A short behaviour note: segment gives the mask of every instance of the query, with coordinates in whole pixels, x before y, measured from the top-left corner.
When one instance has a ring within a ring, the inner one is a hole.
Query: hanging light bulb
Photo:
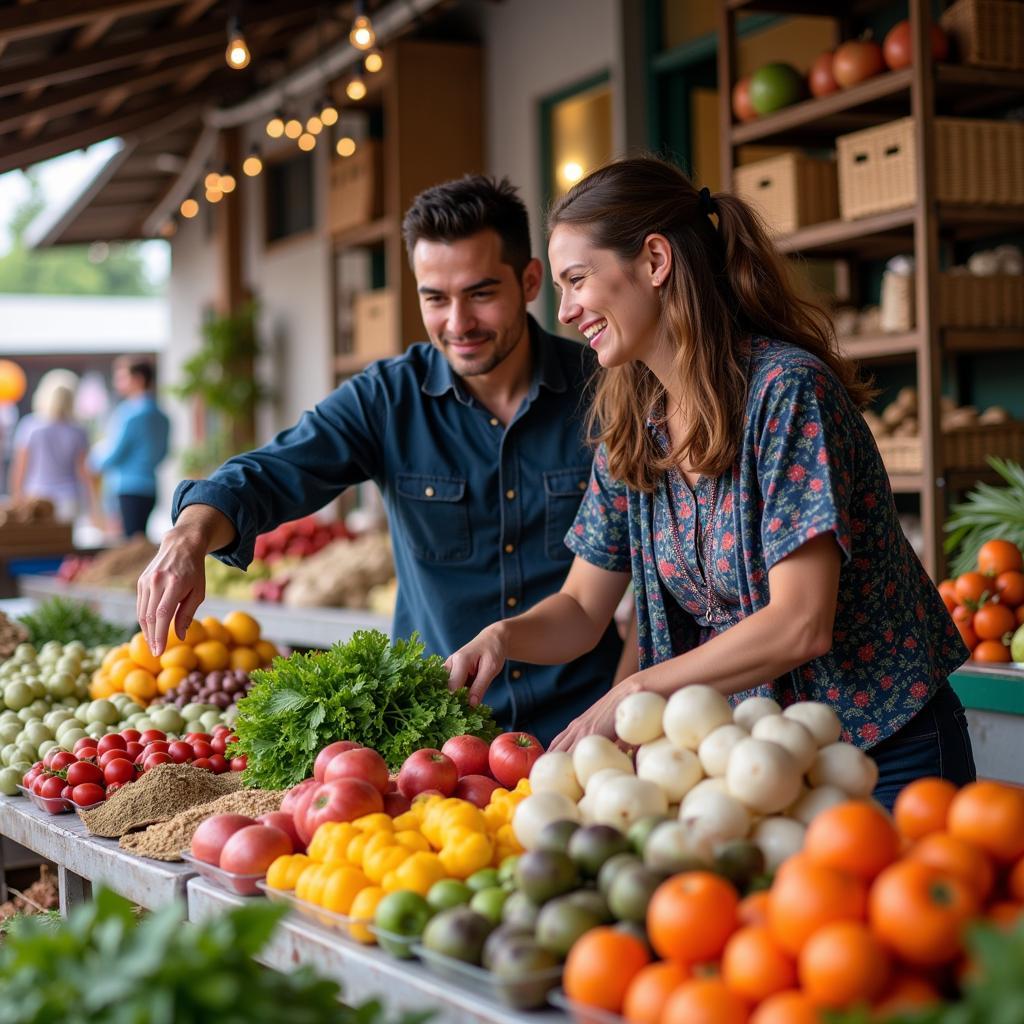
[[[235,190],[237,183],[233,175],[229,174],[224,174],[220,176],[220,181],[219,188],[222,193],[229,194]]]
[[[356,5],[357,14],[353,22],[349,35],[349,40],[352,46],[359,50],[367,50],[374,46],[376,35],[371,20],[365,13],[365,4],[360,0]]]
[[[292,118],[285,123],[284,129],[284,133],[288,138],[293,140],[298,139],[303,132],[303,125],[298,119]]]
[[[339,116],[338,110],[329,97],[325,96],[321,101],[319,115],[320,120],[324,126],[330,127],[337,123]]]
[[[316,136],[307,132],[303,132],[297,140],[298,147],[304,152],[308,152],[314,149],[316,145]]]
[[[380,72],[383,68],[384,62],[382,53],[378,50],[374,49],[365,56],[363,64],[366,71],[372,74]]]
[[[257,176],[262,172],[263,164],[259,154],[255,147],[254,147],[244,161],[242,167],[243,172],[246,176],[251,177]]]
[[[305,126],[306,132],[315,136],[320,134],[324,127],[324,123],[320,117],[314,114],[308,118]]]
[[[182,201],[179,208],[179,212],[183,218],[190,219],[196,217],[199,211],[199,203],[193,198],[189,197]]]
[[[206,190],[220,190],[220,175],[217,171],[212,171],[207,173],[204,179],[204,186]]]
[[[353,155],[356,151],[357,146],[355,140],[348,136],[344,136],[337,140],[335,148],[339,156],[346,158]]]
[[[229,67],[236,70],[244,69],[250,64],[251,56],[245,37],[240,27],[237,17],[233,17],[228,24],[228,42],[225,54],[226,61]]]
[[[206,200],[212,204],[220,202],[223,197],[223,192],[219,189],[206,189],[205,194]]]
[[[275,113],[266,124],[265,130],[267,135],[272,138],[279,138],[284,134],[285,124],[282,114],[276,111]]]
[[[349,80],[346,86],[346,95],[352,100],[357,102],[365,98],[367,94],[367,87],[361,76],[357,71]]]

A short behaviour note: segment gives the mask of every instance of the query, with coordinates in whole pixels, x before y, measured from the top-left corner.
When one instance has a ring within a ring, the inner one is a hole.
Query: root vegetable
[[[734,746],[748,735],[747,731],[737,724],[729,723],[714,730],[703,739],[698,749],[699,760],[705,774],[714,777],[721,777],[725,775],[729,756]]]
[[[647,757],[656,751],[666,748],[676,749],[667,737],[663,736],[641,746],[635,751],[635,766],[638,774]]]
[[[529,778],[532,793],[551,792],[560,793],[576,803],[583,796],[583,790],[576,777],[571,755],[565,752],[548,752],[539,757],[532,767]]]
[[[817,756],[818,746],[812,733],[797,720],[783,715],[771,715],[761,719],[755,723],[751,735],[755,738],[776,743],[788,750],[796,762],[801,774],[807,771]]]
[[[599,790],[594,791],[594,818],[598,823],[610,825],[625,833],[634,822],[644,817],[667,813],[668,801],[662,791],[655,783],[632,776],[624,776],[609,779]]]
[[[620,702],[615,713],[615,728],[617,736],[627,743],[636,746],[653,741],[663,735],[662,718],[667,701],[660,694],[641,691],[630,695]]]
[[[840,803],[846,802],[849,798],[844,791],[833,785],[823,785],[805,792],[788,810],[789,815],[806,826],[820,813],[830,807]]]
[[[616,768],[606,768],[598,771],[591,775],[586,784],[585,791],[588,794],[597,792],[609,779],[625,775],[633,775]]]
[[[512,821],[513,832],[521,845],[527,850],[534,849],[538,838],[544,827],[552,822],[561,820],[580,821],[581,817],[577,804],[565,795],[555,792],[543,792],[531,795],[521,802],[515,810]]]
[[[639,778],[651,781],[661,788],[670,803],[678,803],[704,776],[698,756],[691,751],[669,744],[648,754],[637,772]]]
[[[769,816],[757,823],[751,836],[752,841],[759,847],[765,858],[765,870],[773,873],[784,860],[800,851],[803,845],[805,832],[805,825],[794,819],[781,816]]]
[[[733,720],[732,709],[724,696],[712,687],[701,685],[686,686],[675,692],[667,703],[663,718],[663,727],[666,736],[678,747],[696,751],[704,738],[715,729]]]
[[[808,773],[808,779],[814,787],[829,785],[836,786],[851,797],[864,798],[869,797],[877,783],[878,775],[877,764],[857,747],[838,741],[822,748]]]
[[[582,738],[576,746],[572,756],[574,772],[579,783],[585,790],[589,777],[601,769],[615,768],[623,772],[633,773],[632,760],[610,740],[603,736],[592,735]]]
[[[805,701],[790,705],[783,712],[784,717],[798,721],[809,730],[819,748],[824,747],[839,740],[841,733],[841,724],[838,717],[830,707],[819,702]]]
[[[748,732],[752,731],[754,724],[760,719],[767,716],[780,714],[782,710],[781,706],[771,698],[759,696],[752,696],[743,701],[733,710],[733,721]]]
[[[745,838],[750,832],[752,820],[749,810],[735,797],[728,793],[708,789],[682,806],[678,820],[687,828],[694,839],[708,843],[713,847],[728,840]]]
[[[741,741],[734,747],[729,759],[726,776],[728,791],[752,811],[762,814],[769,814],[781,811],[797,798],[801,784],[801,773],[795,760],[786,749],[775,743],[750,737]]]

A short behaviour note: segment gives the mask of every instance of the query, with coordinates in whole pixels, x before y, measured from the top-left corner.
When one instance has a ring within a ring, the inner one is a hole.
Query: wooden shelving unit
[[[936,579],[945,570],[942,531],[948,497],[985,475],[943,465],[939,402],[943,359],[970,353],[1024,351],[1024,328],[941,328],[936,314],[941,247],[951,242],[978,239],[1024,227],[1024,207],[939,204],[935,199],[934,116],[983,116],[1018,103],[1024,92],[1024,72],[934,63],[929,42],[933,8],[929,0],[907,0],[916,60],[909,68],[883,74],[827,97],[809,99],[746,124],[733,122],[730,93],[736,78],[737,16],[754,12],[825,15],[823,4],[798,0],[719,0],[718,69],[720,159],[724,185],[729,187],[739,147],[757,145],[831,148],[838,135],[911,115],[914,119],[917,158],[916,204],[852,221],[839,220],[812,225],[776,239],[777,249],[788,255],[831,259],[844,266],[843,279],[850,280],[858,262],[882,259],[903,252],[916,254],[916,329],[905,334],[842,338],[841,347],[848,356],[873,363],[914,362],[916,369],[924,468],[920,474],[889,476],[894,493],[919,495],[925,539],[925,566]],[[869,0],[835,9],[836,43],[842,40],[842,23],[883,5]]]

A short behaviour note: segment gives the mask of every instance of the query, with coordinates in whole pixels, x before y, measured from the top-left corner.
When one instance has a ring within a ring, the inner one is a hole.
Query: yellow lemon
[[[260,667],[261,663],[261,659],[254,649],[247,647],[235,647],[230,652],[230,667],[235,670],[241,670],[246,672],[250,672]]]
[[[199,667],[204,673],[223,669],[227,667],[230,661],[230,655],[227,647],[218,640],[208,640],[196,645],[193,649],[198,661]]]
[[[191,646],[195,646],[203,642],[208,639],[208,631],[205,627],[205,620],[201,622],[197,620],[193,619],[187,629],[183,642]]]
[[[219,620],[212,616],[208,616],[202,619],[202,626],[205,632],[204,640],[217,641],[227,646],[231,643],[231,636]]]
[[[181,644],[167,650],[160,656],[159,665],[161,669],[178,668],[183,669],[187,672],[195,668],[198,664],[198,658],[193,648],[185,644]]]
[[[263,665],[269,665],[275,657],[279,656],[280,653],[276,645],[269,641],[265,640],[260,640],[253,646]]]
[[[260,625],[253,617],[244,612],[236,610],[231,612],[223,619],[223,625],[229,634],[234,644],[246,647],[253,647],[260,639]]]
[[[158,691],[157,681],[154,675],[146,670],[139,668],[129,673],[124,682],[124,692],[142,701],[147,701],[153,699]]]

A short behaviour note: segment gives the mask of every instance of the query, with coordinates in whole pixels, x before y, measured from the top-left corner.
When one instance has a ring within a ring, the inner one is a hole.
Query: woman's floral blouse
[[[798,700],[817,700],[833,706],[843,723],[844,738],[868,748],[896,731],[918,712],[968,654],[940,598],[900,528],[887,474],[867,425],[834,374],[817,358],[787,343],[757,337],[751,344],[748,400],[742,441],[734,467],[717,481],[718,495],[709,551],[697,562],[696,535],[703,545],[712,481],[701,478],[693,491],[680,474],[670,473],[654,495],[633,491],[609,476],[606,450],[598,449],[588,491],[565,542],[576,555],[608,571],[632,571],[636,602],[641,669],[675,657],[769,603],[768,570],[817,535],[832,533],[843,555],[832,651],[750,692],[773,697],[785,706]],[[710,570],[717,612],[709,620],[703,571]],[[654,418],[647,424],[660,445],[668,442]]]

